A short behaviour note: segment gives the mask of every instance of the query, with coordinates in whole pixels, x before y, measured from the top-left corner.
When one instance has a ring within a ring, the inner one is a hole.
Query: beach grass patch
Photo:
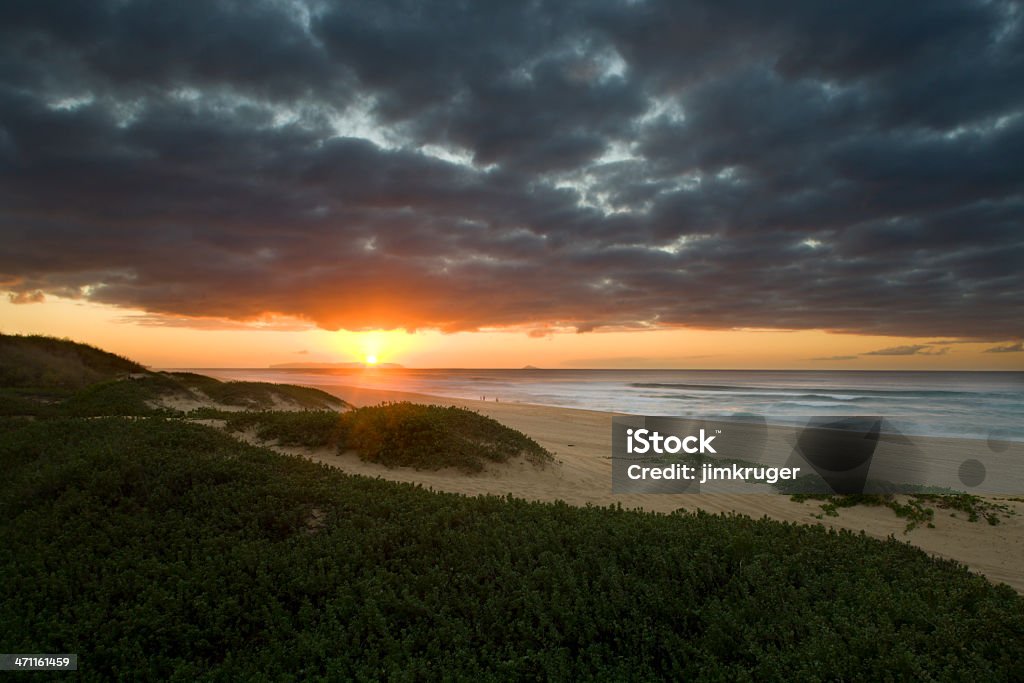
[[[352,410],[341,416],[345,447],[356,450],[362,459],[392,467],[412,467],[417,469],[434,470],[452,467],[470,473],[481,472],[488,462],[503,463],[521,455],[534,465],[543,465],[553,460],[552,455],[529,437],[490,418],[470,410],[454,407],[395,402]]]
[[[143,366],[131,360],[86,344],[40,335],[9,335],[0,333],[0,386],[7,388],[18,387],[29,387],[39,389],[78,389],[97,382],[137,372],[146,372]]]
[[[185,372],[166,373],[177,380],[183,386],[200,391],[215,402],[223,405],[242,407],[255,410],[272,410],[284,403],[294,408],[305,410],[336,410],[350,405],[341,399],[318,389],[293,385],[264,382],[238,381],[221,381],[214,378],[195,373]]]
[[[221,411],[213,413],[206,411],[193,413],[197,416],[201,415],[224,420],[225,428],[230,432],[238,432],[253,429],[257,438],[263,441],[273,442],[282,446],[294,446],[312,448],[336,448],[344,443],[345,430],[340,414],[335,411],[311,410],[309,411],[255,411],[233,412]]]
[[[976,495],[960,493],[915,493],[907,495],[903,501],[893,494],[801,494],[791,495],[793,502],[818,501],[824,515],[835,517],[839,515],[839,509],[859,506],[884,507],[891,509],[898,517],[908,520],[904,533],[923,525],[933,529],[935,508],[953,511],[952,516],[958,511],[965,514],[968,521],[976,522],[983,518],[991,526],[1000,524],[1001,520],[1016,514],[1009,506],[984,499]]]
[[[62,415],[78,417],[115,416],[166,416],[179,415],[180,411],[158,407],[154,403],[163,397],[181,393],[181,387],[176,381],[161,373],[148,373],[137,379],[119,379],[100,382],[81,389],[62,403],[59,409]]]

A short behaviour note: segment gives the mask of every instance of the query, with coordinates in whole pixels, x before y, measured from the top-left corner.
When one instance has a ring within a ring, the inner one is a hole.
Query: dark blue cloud
[[[456,330],[492,326],[660,326],[820,328],[861,333],[1014,340],[1024,334],[1024,233],[1024,25],[1019,2],[942,0],[923,2],[623,2],[450,3],[432,2],[42,2],[4,2],[0,18],[0,280],[18,301],[33,302],[43,293],[77,296],[173,316],[251,317],[266,311],[302,317],[326,327],[410,326]]]

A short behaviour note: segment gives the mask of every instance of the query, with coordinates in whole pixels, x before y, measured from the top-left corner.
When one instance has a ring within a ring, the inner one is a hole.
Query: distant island
[[[521,368],[523,370],[540,370],[541,368],[531,365],[526,365]]]
[[[371,365],[366,363],[360,362],[293,362],[289,363],[273,364],[269,365],[269,369],[342,369],[365,368],[377,368],[400,369],[405,367],[403,365],[395,363],[380,363]]]

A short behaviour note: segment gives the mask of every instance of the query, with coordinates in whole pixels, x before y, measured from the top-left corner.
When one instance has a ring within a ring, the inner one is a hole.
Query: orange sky
[[[89,343],[137,360],[152,367],[263,367],[274,363],[363,361],[372,354],[380,362],[394,362],[410,367],[521,367],[525,365],[553,368],[673,368],[987,370],[1024,370],[1024,353],[983,353],[998,343],[928,344],[943,340],[837,334],[814,331],[727,330],[719,331],[680,329],[653,331],[571,333],[560,331],[544,337],[530,337],[523,331],[490,331],[443,334],[433,331],[335,332],[301,326],[297,321],[272,321],[262,329],[212,321],[200,321],[210,329],[152,324],[157,318],[133,311],[96,304],[50,298],[44,303],[12,305],[5,296],[0,302],[0,332],[55,335]],[[861,355],[869,352],[910,346],[926,346],[913,355]],[[838,356],[854,356],[844,360],[819,360]]]

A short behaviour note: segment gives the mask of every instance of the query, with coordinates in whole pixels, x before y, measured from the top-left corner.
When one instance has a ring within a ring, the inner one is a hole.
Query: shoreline
[[[732,415],[760,416],[779,426],[804,426],[811,420],[849,414],[884,417],[885,431],[912,439],[919,437],[1006,441],[1024,446],[1024,432],[1013,406],[1024,405],[1024,373],[988,372],[996,379],[965,379],[963,372],[926,372],[930,379],[908,377],[906,372],[875,372],[881,380],[858,379],[852,375],[766,370],[764,377],[749,371],[631,370],[552,370],[544,371],[408,369],[400,370],[343,370],[297,369],[278,370],[226,368],[191,370],[230,380],[274,382],[342,388],[361,387],[372,390],[427,394],[451,400],[494,400],[648,416],[680,416],[728,421]],[[1012,492],[1024,494],[1024,482]]]
[[[620,504],[625,508],[665,513],[681,509],[714,513],[737,513],[756,518],[767,517],[779,521],[822,526],[860,532],[879,539],[895,538],[942,558],[955,560],[995,582],[1006,583],[1019,592],[1024,593],[1024,501],[997,496],[984,496],[1008,507],[1015,513],[993,526],[981,520],[972,523],[961,517],[951,517],[948,510],[936,510],[933,529],[922,525],[904,534],[906,521],[887,508],[860,506],[842,509],[838,517],[813,518],[822,510],[812,501],[797,504],[784,494],[613,494],[611,487],[611,420],[615,413],[518,403],[456,399],[422,394],[334,385],[311,385],[360,407],[387,401],[408,401],[466,408],[481,413],[530,436],[554,454],[555,463],[541,470],[522,463],[494,467],[477,476],[445,471],[433,472],[400,468],[392,469],[359,460],[354,453],[340,455],[298,448],[282,449],[352,473],[423,485],[428,488],[467,495],[510,495],[529,500],[603,506]],[[938,449],[944,440],[938,438],[927,441]]]

